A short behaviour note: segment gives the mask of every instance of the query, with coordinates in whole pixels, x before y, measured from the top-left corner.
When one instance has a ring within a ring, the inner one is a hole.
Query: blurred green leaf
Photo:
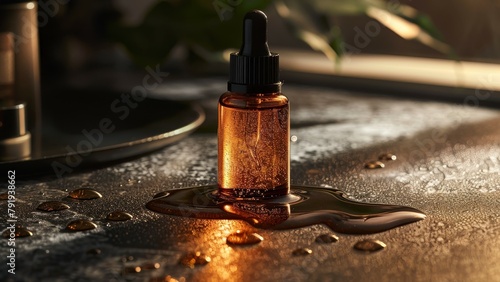
[[[403,38],[409,40],[415,40],[445,54],[452,56],[453,52],[450,46],[444,43],[441,35],[429,17],[406,5],[397,2],[378,0],[311,0],[306,2],[299,0],[277,0],[275,5],[278,12],[292,32],[299,38],[309,45],[312,49],[323,52],[329,59],[335,60],[349,52],[360,51],[353,46],[348,46],[343,40],[340,29],[328,20],[340,15],[357,15],[364,14],[376,20]]]
[[[329,44],[330,46],[339,57],[341,57],[344,55],[345,51],[344,41],[342,35],[340,28],[336,27],[332,28],[331,33]]]
[[[278,13],[285,21],[285,23],[295,36],[303,41],[307,44],[314,50],[324,53],[330,60],[335,60],[338,54],[329,43],[328,35],[330,32],[330,25],[326,17],[317,15],[318,14],[309,3],[297,0],[281,1],[275,1],[275,6]]]
[[[178,44],[183,44],[192,52],[203,54],[200,50],[211,52],[221,51],[230,48],[238,48],[241,43],[241,39],[242,29],[241,23],[246,12],[255,9],[264,9],[272,0],[239,1],[235,0],[215,0],[211,1],[201,0],[184,0],[180,1],[172,0],[170,1],[158,1],[145,16],[143,22],[137,26],[126,26],[117,22],[110,27],[110,33],[114,39],[124,45],[134,60],[141,65],[150,65],[159,63],[166,58],[174,46]]]
[[[415,40],[440,52],[446,54],[450,54],[451,48],[446,44],[428,32],[417,23],[415,23],[404,18],[388,9],[381,9],[377,7],[371,7],[366,11],[367,15],[375,19],[401,37],[407,40]],[[426,28],[430,28],[435,33],[437,33],[437,28],[436,30],[430,21],[423,21],[427,23]]]

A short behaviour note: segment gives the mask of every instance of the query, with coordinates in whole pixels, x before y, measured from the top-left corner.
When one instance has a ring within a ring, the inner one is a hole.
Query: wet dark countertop
[[[291,168],[292,184],[330,187],[343,190],[350,199],[366,202],[406,205],[425,211],[427,219],[380,233],[365,235],[336,234],[340,240],[332,244],[316,244],[315,239],[319,234],[332,233],[326,226],[318,225],[292,230],[262,230],[238,220],[204,220],[162,215],[146,209],[145,205],[156,193],[167,190],[216,183],[217,158],[216,113],[217,98],[224,89],[224,81],[200,80],[196,85],[203,85],[203,89],[191,89],[183,83],[172,83],[159,90],[157,94],[176,99],[180,88],[185,90],[182,99],[198,100],[207,110],[207,121],[200,130],[186,138],[161,150],[139,158],[105,167],[71,174],[64,178],[42,177],[35,179],[16,178],[16,211],[20,224],[34,232],[34,236],[16,239],[16,275],[8,274],[6,264],[2,263],[0,280],[25,281],[148,281],[153,277],[172,277],[178,280],[195,281],[500,281],[500,143],[500,111],[490,108],[464,107],[463,103],[446,103],[398,98],[371,94],[355,93],[327,88],[286,84],[283,91],[291,100],[292,135],[297,137],[291,144]],[[239,229],[257,232],[265,239],[259,244],[246,248],[226,245],[225,237]],[[210,263],[192,269],[179,264],[179,260],[185,253],[200,251],[211,257]],[[380,240],[388,246],[383,250],[375,253],[364,253],[352,249],[356,242],[366,238]],[[95,189],[104,195],[101,199],[80,201],[67,198],[68,192],[83,187]],[[73,219],[92,219],[98,226],[95,230],[71,233],[64,231],[66,224]],[[386,164],[386,168],[369,170],[363,164],[386,152],[397,154],[397,160]],[[35,210],[40,202],[60,199],[72,208],[63,211],[48,213]],[[131,221],[112,222],[105,219],[107,213],[121,209],[134,215]],[[151,262],[160,263],[160,269],[131,273],[127,267],[140,266]],[[293,256],[291,252],[300,247],[311,248],[312,254],[305,256]],[[5,238],[0,245],[0,252],[4,263],[10,247]],[[6,201],[1,201],[0,220],[7,225]],[[98,247],[100,254],[88,253]],[[6,191],[6,183],[2,183],[2,191]]]

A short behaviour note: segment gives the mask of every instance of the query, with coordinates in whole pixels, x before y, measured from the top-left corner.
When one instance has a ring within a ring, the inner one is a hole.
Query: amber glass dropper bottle
[[[228,84],[228,91],[220,97],[218,107],[218,178],[219,194],[222,198],[231,199],[262,199],[276,197],[289,194],[290,188],[290,145],[289,132],[290,127],[288,98],[281,93],[281,83],[279,79],[279,54],[269,52],[267,41],[267,17],[263,12],[257,10],[246,13],[243,26],[243,43],[239,52],[230,54],[230,78]]]

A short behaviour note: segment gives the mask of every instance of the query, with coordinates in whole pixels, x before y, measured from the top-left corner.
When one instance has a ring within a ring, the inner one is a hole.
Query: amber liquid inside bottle
[[[290,151],[289,130],[290,126],[289,113],[289,106],[287,97],[279,93],[265,94],[243,94],[228,92],[220,97],[218,108],[219,119],[218,130],[218,183],[220,196],[224,198],[237,199],[258,199],[269,198],[288,194],[290,187]]]

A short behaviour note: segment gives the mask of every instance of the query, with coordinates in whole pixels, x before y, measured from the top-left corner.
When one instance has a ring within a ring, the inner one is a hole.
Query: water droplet
[[[1,193],[0,196],[0,200],[8,200],[8,193]]]
[[[145,263],[141,265],[141,269],[144,270],[155,270],[160,268],[160,263],[148,262],[149,263]]]
[[[71,231],[80,231],[91,230],[97,228],[97,225],[89,220],[79,219],[80,220],[75,220],[68,223],[66,227],[66,230]]]
[[[115,211],[110,213],[109,213],[106,218],[109,220],[114,221],[123,221],[130,220],[134,217],[132,215],[126,212],[120,211]]]
[[[94,249],[89,249],[87,252],[87,254],[92,255],[100,255],[102,253],[101,249],[97,248],[92,248]]]
[[[367,252],[374,252],[379,251],[385,248],[386,244],[381,241],[377,240],[369,239],[364,239],[366,240],[359,241],[352,247],[357,250]]]
[[[150,279],[149,282],[184,282],[187,280],[183,277],[179,277],[181,278],[177,279],[169,275],[162,277],[155,277]]]
[[[385,167],[384,163],[383,163],[379,161],[372,161],[368,162],[363,166],[367,169],[374,169],[383,168]]]
[[[140,273],[142,270],[140,266],[125,266],[123,270],[123,274],[127,274]]]
[[[132,256],[126,256],[122,258],[122,262],[133,261],[134,259],[134,257]]]
[[[69,197],[73,198],[74,199],[84,200],[88,200],[100,198],[103,196],[98,192],[92,189],[86,188],[79,188],[81,189],[77,189],[69,193]]]
[[[244,232],[243,230],[243,232],[239,230],[238,231],[229,235],[226,239],[226,243],[230,245],[250,245],[257,244],[263,241],[264,238],[260,235],[256,233]]]
[[[317,169],[310,169],[306,171],[306,174],[311,175],[316,175],[321,174],[321,171]]]
[[[292,135],[291,138],[291,142],[296,142],[298,139],[298,137],[294,135]]]
[[[297,248],[299,249],[295,249],[292,253],[292,255],[297,256],[306,256],[312,254],[312,250],[308,248]]]
[[[398,158],[397,157],[395,154],[389,153],[385,153],[380,155],[379,154],[378,160],[383,161],[394,161]]]
[[[315,241],[316,243],[327,244],[338,242],[339,239],[338,236],[337,236],[333,234],[323,234],[316,237]]]
[[[188,267],[193,268],[196,266],[200,266],[208,264],[211,260],[212,259],[208,256],[207,256],[200,252],[192,252],[194,253],[189,253],[180,258],[179,263],[183,265]]]
[[[145,205],[148,209],[165,214],[206,219],[235,219],[244,220],[256,227],[263,228],[270,228],[279,230],[299,228],[323,223],[336,233],[359,234],[368,234],[380,232],[406,224],[424,219],[425,215],[419,210],[409,207],[395,205],[375,204],[356,202],[345,198],[343,192],[332,188],[293,186],[289,195],[268,200],[250,201],[228,201],[217,196],[218,186],[214,185],[182,189],[170,190],[170,196],[151,200]]]
[[[58,201],[48,201],[40,204],[37,208],[39,210],[49,212],[54,211],[58,211],[68,209],[71,207],[62,202]]]
[[[17,226],[14,228],[9,228],[3,232],[2,236],[5,238],[13,238],[28,237],[33,235],[33,232],[21,226]]]
[[[128,266],[124,267],[122,273],[125,274],[129,274],[140,273],[144,271],[160,269],[160,264],[158,263],[144,263],[143,265],[139,266]]]
[[[38,248],[36,249],[35,249],[33,253],[34,253],[35,256],[42,256],[50,254],[50,250],[42,249]]]
[[[170,192],[164,191],[162,192],[160,192],[154,195],[153,198],[154,199],[164,197],[170,195]]]

